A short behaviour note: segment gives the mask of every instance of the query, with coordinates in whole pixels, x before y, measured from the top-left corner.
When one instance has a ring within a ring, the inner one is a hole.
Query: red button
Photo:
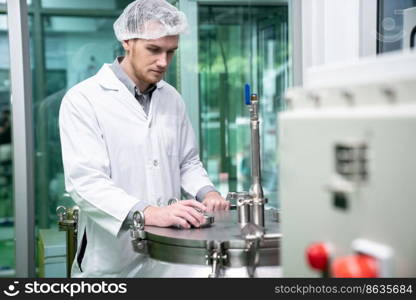
[[[330,250],[328,244],[324,243],[315,243],[313,244],[312,244],[307,248],[306,255],[308,262],[311,268],[322,271],[326,270],[328,266],[330,257]]]
[[[378,264],[376,259],[372,257],[365,255],[353,255],[345,257],[336,259],[333,264],[331,268],[331,272],[333,277],[342,278],[371,278],[378,277]]]

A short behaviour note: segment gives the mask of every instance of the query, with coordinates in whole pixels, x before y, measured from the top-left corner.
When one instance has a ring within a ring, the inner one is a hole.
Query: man
[[[114,24],[115,34],[125,50],[125,57],[118,57],[112,65],[105,64],[96,75],[76,85],[65,96],[60,107],[60,129],[66,188],[81,210],[78,227],[78,252],[72,268],[72,275],[76,277],[127,277],[134,276],[145,258],[132,250],[128,229],[135,211],[144,211],[145,224],[164,227],[178,225],[189,229],[191,225],[198,227],[205,221],[200,211],[211,211],[228,209],[229,205],[214,188],[200,162],[192,128],[186,113],[183,100],[174,88],[162,80],[164,74],[178,46],[179,34],[186,29],[186,17],[164,0],[138,0],[128,6]],[[167,207],[167,201],[173,197],[180,198],[181,188],[200,201],[185,200]]]

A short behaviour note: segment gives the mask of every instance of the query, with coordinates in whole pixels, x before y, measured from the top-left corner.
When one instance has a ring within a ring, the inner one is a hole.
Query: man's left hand
[[[204,200],[201,202],[207,207],[207,211],[209,212],[225,210],[229,210],[230,205],[229,201],[227,201],[218,193],[213,191],[206,194]]]

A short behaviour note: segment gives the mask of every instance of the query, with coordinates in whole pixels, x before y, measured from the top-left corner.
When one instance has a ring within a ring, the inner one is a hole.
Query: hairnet
[[[146,39],[158,39],[158,38],[170,35],[177,35],[183,32],[187,29],[187,23],[186,16],[175,7],[166,1],[164,0],[138,0],[131,3],[125,8],[123,12],[115,22],[113,26],[116,37],[120,41],[137,38]]]

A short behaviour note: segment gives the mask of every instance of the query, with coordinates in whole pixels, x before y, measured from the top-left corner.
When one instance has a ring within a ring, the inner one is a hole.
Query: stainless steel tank
[[[148,259],[142,266],[137,276],[142,277],[280,277],[282,273],[280,265],[280,243],[281,237],[279,224],[274,217],[274,210],[265,210],[265,222],[266,232],[257,236],[244,233],[239,224],[236,210],[225,211],[213,213],[215,221],[211,226],[203,228],[184,229],[174,228],[165,228],[150,226],[143,227],[136,235],[132,234],[133,238],[132,243],[135,250],[140,253],[148,255]],[[250,230],[250,224],[242,229]]]
[[[250,94],[249,87],[246,85],[246,103],[250,110],[251,146],[251,170],[252,184],[249,192],[232,192],[227,195],[227,200],[236,202],[233,206],[236,210],[217,212],[210,216],[206,216],[208,227],[186,229],[178,228],[164,228],[149,226],[144,226],[144,212],[136,212],[134,216],[134,223],[131,230],[132,242],[135,251],[148,255],[148,259],[141,267],[137,277],[281,277],[280,259],[280,243],[281,237],[278,219],[279,213],[275,210],[265,210],[265,204],[268,200],[264,197],[261,182],[259,122],[259,100],[256,94]],[[169,204],[176,203],[179,199],[170,199]]]

